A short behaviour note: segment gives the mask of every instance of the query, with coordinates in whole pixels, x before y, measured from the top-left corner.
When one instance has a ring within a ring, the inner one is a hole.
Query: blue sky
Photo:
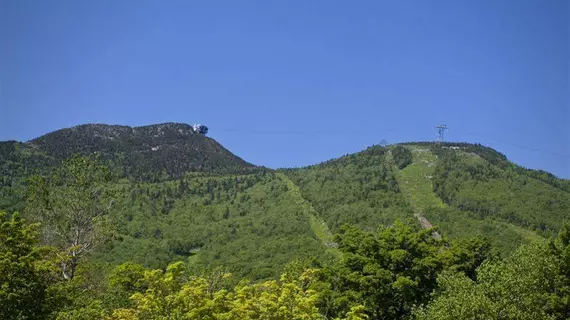
[[[57,129],[84,123],[142,125],[169,121],[207,124],[210,128],[210,135],[238,155],[251,162],[270,167],[309,165],[358,150],[386,139],[389,143],[436,139],[436,123],[449,125],[447,140],[477,142],[494,147],[520,165],[548,170],[562,177],[570,178],[570,6],[566,0],[380,1],[173,1],[108,0],[74,1],[0,0],[0,140],[13,139],[23,141]]]

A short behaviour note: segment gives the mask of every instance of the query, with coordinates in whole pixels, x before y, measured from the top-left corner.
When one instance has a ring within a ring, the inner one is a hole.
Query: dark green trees
[[[557,238],[548,243],[521,246],[512,257],[502,260],[493,260],[485,262],[476,270],[477,280],[473,281],[461,273],[446,272],[438,278],[439,292],[425,308],[417,310],[417,316],[418,320],[485,319],[516,319],[527,320],[554,319],[570,319],[570,282],[568,265],[570,254],[569,237],[569,229],[567,225],[562,229]]]
[[[554,182],[548,183],[534,178],[518,167],[502,167],[494,165],[477,154],[471,154],[451,149],[445,149],[434,147],[432,151],[438,155],[438,159],[433,178],[434,191],[445,203],[462,211],[467,212],[478,218],[498,218],[510,223],[529,229],[533,229],[542,235],[549,236],[556,233],[560,225],[561,220],[567,219],[567,214],[570,210],[570,194],[562,188],[556,187]],[[564,180],[559,179],[560,184],[564,184]]]
[[[430,294],[437,286],[436,279],[438,274],[443,268],[445,259],[441,253],[444,248],[444,243],[433,238],[430,231],[416,231],[409,226],[399,222],[390,227],[380,227],[377,233],[363,231],[357,227],[345,226],[341,229],[341,236],[337,237],[339,248],[343,253],[343,260],[339,267],[326,268],[321,271],[322,279],[326,284],[321,290],[324,294],[320,306],[324,313],[334,316],[345,314],[353,307],[360,305],[364,306],[365,313],[373,319],[395,319],[403,317],[410,313],[414,305],[427,301]]]
[[[49,286],[53,278],[50,272],[49,263],[44,263],[42,259],[42,248],[36,247],[37,225],[25,225],[17,213],[10,218],[4,213],[0,212],[0,319],[10,320],[37,319],[46,319],[54,306],[56,296],[49,293]]]
[[[395,163],[399,169],[403,169],[407,166],[412,163],[413,160],[411,151],[407,148],[403,146],[399,145],[398,145],[391,149],[392,156]]]
[[[426,303],[431,299],[431,293],[438,289],[438,275],[445,270],[453,270],[472,275],[474,271],[489,255],[489,246],[487,241],[476,239],[467,240],[456,243],[449,243],[444,240],[435,239],[432,234],[433,230],[420,230],[415,225],[397,222],[393,225],[388,227],[381,226],[377,232],[368,232],[353,226],[344,226],[337,238],[340,250],[343,254],[342,262],[337,266],[322,268],[319,272],[322,282],[316,290],[321,292],[320,309],[322,313],[333,318],[346,314],[352,309],[361,307],[361,313],[366,315],[371,319],[411,319],[412,312],[416,306]]]

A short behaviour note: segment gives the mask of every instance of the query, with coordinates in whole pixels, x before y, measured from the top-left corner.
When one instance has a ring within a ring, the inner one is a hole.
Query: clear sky
[[[210,135],[238,155],[252,163],[273,167],[308,165],[356,151],[386,139],[388,143],[436,139],[436,123],[448,124],[447,140],[477,142],[494,147],[522,166],[547,170],[570,179],[570,2],[565,0],[453,0],[333,1],[329,0],[239,1],[168,1],[114,0],[82,1],[0,0],[0,140],[27,140],[57,129],[85,123],[140,125],[167,122],[203,123],[210,127]]]

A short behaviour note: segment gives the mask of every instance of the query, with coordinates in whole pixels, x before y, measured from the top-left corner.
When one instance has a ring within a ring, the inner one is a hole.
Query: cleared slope
[[[544,240],[534,232],[512,224],[497,220],[483,219],[478,219],[468,212],[463,212],[444,203],[433,191],[433,179],[434,171],[438,163],[437,157],[431,152],[429,147],[408,145],[406,147],[412,152],[413,162],[398,172],[397,177],[400,188],[409,200],[416,213],[427,218],[431,224],[439,227],[443,234],[452,238],[459,238],[475,236],[481,236],[489,238],[494,247],[505,253],[509,253],[520,244],[535,241]]]
[[[302,197],[300,189],[293,181],[284,174],[279,172],[275,174],[279,179],[285,183],[291,196],[295,199],[297,205],[307,217],[311,228],[314,234],[326,248],[326,251],[332,259],[339,261],[342,255],[342,253],[337,249],[338,245],[334,240],[334,236],[329,229],[327,223],[322,219],[318,213],[308,201]]]
[[[567,180],[559,179],[555,180],[550,183],[537,179],[528,174],[529,170],[523,170],[514,165],[502,167],[494,164],[476,152],[471,152],[460,145],[454,149],[438,146],[432,147],[432,151],[439,157],[434,173],[434,189],[437,195],[447,204],[462,211],[469,212],[473,215],[482,219],[486,218],[504,221],[536,232],[547,236],[557,231],[563,222],[570,218],[570,194],[562,188],[554,186],[554,184],[564,185]]]
[[[388,225],[395,221],[421,218],[425,225],[431,224],[440,228],[442,235],[454,238],[477,236],[487,237],[502,252],[506,254],[511,252],[522,243],[540,241],[549,233],[536,227],[544,225],[552,226],[553,219],[564,220],[569,217],[566,210],[567,192],[555,185],[565,186],[566,181],[553,180],[548,183],[528,175],[531,171],[512,165],[504,165],[501,155],[490,148],[469,144],[445,144],[411,143],[402,145],[413,152],[408,166],[404,158],[393,158],[392,153],[398,146],[381,147],[376,145],[364,151],[304,168],[282,170],[299,188],[301,194],[317,212],[317,216],[326,222],[328,227],[335,233],[343,223],[354,224],[369,230],[375,230],[379,224]],[[520,219],[511,219],[517,217],[529,217],[533,224],[526,223]],[[495,208],[496,214],[485,214],[489,208]],[[449,158],[450,153],[457,158]]]
[[[410,146],[407,147],[412,153],[412,163],[408,165],[403,169],[398,171],[397,178],[400,188],[414,210],[414,214],[423,228],[429,228],[433,227],[430,221],[426,218],[424,213],[427,208],[442,208],[446,205],[434,194],[431,180],[433,173],[433,169],[437,158],[425,148]],[[441,239],[440,232],[433,232],[434,238]]]
[[[438,208],[446,207],[443,201],[434,194],[432,180],[437,159],[435,155],[430,152],[429,148],[416,146],[406,146],[412,152],[413,162],[403,169],[398,171],[397,177],[400,188],[417,212],[422,212],[431,207]]]

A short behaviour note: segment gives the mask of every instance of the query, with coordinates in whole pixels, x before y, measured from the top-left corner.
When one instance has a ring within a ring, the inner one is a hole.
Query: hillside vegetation
[[[230,152],[215,140],[194,131],[190,125],[181,123],[164,123],[153,125],[137,127],[97,124],[82,125],[55,131],[24,143],[14,142],[4,142],[0,150],[0,161],[14,163],[21,167],[22,173],[43,169],[47,166],[55,165],[75,154],[87,156],[98,152],[118,176],[148,181],[157,181],[166,177],[181,177],[187,172],[213,172],[218,173],[241,172],[254,167]]]
[[[190,262],[193,267],[210,269],[217,266],[223,266],[236,275],[245,276],[253,280],[272,278],[279,274],[283,265],[294,258],[322,257],[324,245],[314,235],[310,225],[310,218],[305,214],[304,209],[288,191],[287,185],[270,172],[261,171],[256,174],[230,176],[202,175],[190,174],[178,180],[158,183],[121,183],[113,186],[121,196],[117,201],[117,213],[120,223],[120,240],[114,242],[108,249],[95,253],[96,260],[114,265],[130,261],[154,268],[165,268],[169,262],[179,260]]]
[[[357,154],[349,155],[313,166],[297,169],[288,169],[284,171],[299,187],[303,196],[309,201],[333,231],[338,231],[341,226],[347,223],[357,225],[366,229],[374,230],[380,225],[388,225],[399,219],[404,219],[412,216],[413,211],[402,194],[397,181],[395,171],[386,157],[387,149],[377,145]]]
[[[570,216],[570,183],[545,172],[518,167],[495,150],[475,144],[419,142],[376,147],[308,167],[273,170],[253,166],[185,124],[172,123],[142,127],[87,125],[57,131],[27,142],[0,142],[0,211],[6,211],[0,217],[0,317],[6,319],[418,319],[494,318],[498,311],[508,319],[567,319],[570,315],[568,269],[568,228],[562,225]],[[518,272],[520,282],[512,282]]]
[[[504,254],[512,253],[520,244],[535,241],[541,241],[541,237],[534,232],[509,223],[488,217],[477,217],[468,211],[463,211],[456,207],[448,205],[441,200],[434,191],[433,178],[436,169],[440,163],[437,156],[431,152],[429,146],[423,146],[407,145],[406,147],[412,155],[413,162],[400,171],[398,177],[399,184],[412,205],[417,216],[426,218],[431,224],[437,226],[446,237],[459,238],[476,236],[488,238],[496,249]]]
[[[556,187],[557,183],[548,183],[544,181],[535,179],[534,175],[514,167],[506,167],[496,166],[487,161],[477,153],[460,153],[439,147],[433,147],[433,151],[440,159],[434,173],[434,191],[444,202],[458,208],[463,211],[467,211],[481,218],[498,218],[529,229],[535,230],[543,234],[550,234],[558,230],[560,223],[570,211],[570,194],[562,187]],[[561,181],[558,185],[565,184]]]

